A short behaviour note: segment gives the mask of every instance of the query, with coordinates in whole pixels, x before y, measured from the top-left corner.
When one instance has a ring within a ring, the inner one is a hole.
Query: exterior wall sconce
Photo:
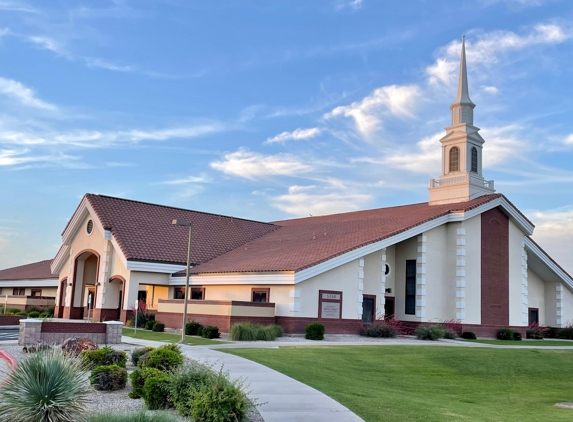
[[[389,293],[388,294],[392,293],[392,289],[390,288],[386,288],[385,291],[385,293]]]

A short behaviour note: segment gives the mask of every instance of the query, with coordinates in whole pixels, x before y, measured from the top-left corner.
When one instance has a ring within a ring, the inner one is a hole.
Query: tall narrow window
[[[405,307],[405,314],[415,315],[416,295],[416,260],[406,260],[406,284]]]
[[[472,147],[472,173],[477,173],[477,149],[476,147]]]
[[[459,166],[460,160],[460,151],[458,147],[453,147],[450,149],[449,162],[449,171],[452,172],[458,171],[460,170]]]

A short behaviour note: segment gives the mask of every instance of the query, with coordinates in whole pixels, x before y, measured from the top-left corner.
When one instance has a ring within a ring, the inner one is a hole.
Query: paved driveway
[[[4,327],[0,328],[0,341],[9,340],[18,340],[19,331],[19,327],[17,326],[13,328],[8,328]]]

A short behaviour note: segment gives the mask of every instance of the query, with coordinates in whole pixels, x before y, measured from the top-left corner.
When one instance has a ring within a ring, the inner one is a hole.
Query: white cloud
[[[56,106],[38,99],[35,95],[34,91],[17,81],[0,77],[0,94],[8,96],[17,100],[23,104],[31,107],[49,110],[55,110]]]
[[[97,58],[85,57],[84,59],[88,67],[100,68],[113,71],[124,72],[135,72],[136,70],[134,67],[126,65],[119,65]]]
[[[414,117],[413,109],[417,98],[420,94],[419,88],[415,85],[407,85],[403,86],[395,85],[391,85],[378,88],[366,97],[347,106],[340,106],[323,116],[327,119],[331,119],[335,117],[350,117],[354,120],[357,131],[366,136],[370,135],[380,126],[382,115],[386,113],[400,117]]]
[[[175,179],[162,182],[157,183],[159,184],[168,185],[183,185],[201,183],[208,183],[212,181],[206,174],[202,174],[199,176],[189,176],[182,178]]]
[[[290,187],[287,194],[281,195],[273,198],[273,206],[289,214],[296,216],[301,216],[329,214],[358,210],[362,208],[373,199],[372,195],[360,193],[353,189],[349,189],[343,186],[299,186],[295,185]]]
[[[405,170],[416,173],[429,174],[435,174],[439,171],[441,164],[441,146],[439,141],[445,134],[441,132],[425,138],[418,142],[414,148],[410,147],[408,151],[407,149],[389,156],[383,160],[384,164],[396,169]],[[410,150],[415,149],[414,153]]]
[[[317,127],[313,127],[315,128],[301,129],[302,128],[297,129],[292,132],[283,132],[273,137],[267,139],[266,144],[275,143],[283,143],[289,140],[300,140],[309,139],[317,136],[321,133],[321,129]]]
[[[564,143],[567,145],[573,145],[573,134],[571,134],[565,138]]]
[[[552,210],[536,211],[528,213],[536,226],[533,237],[553,258],[571,274],[573,274],[573,248],[570,246],[573,238],[573,204],[565,207]]]
[[[354,9],[359,9],[361,8],[363,4],[363,0],[339,0],[335,5],[335,10],[339,11],[347,7]]]
[[[26,38],[31,42],[46,50],[51,51],[61,56],[69,56],[61,44],[55,40],[51,38],[43,36],[31,36]]]
[[[304,163],[297,157],[291,154],[264,155],[241,148],[237,151],[232,153],[226,154],[223,161],[216,161],[211,163],[211,167],[226,174],[246,178],[252,180],[262,176],[273,176],[277,175],[290,176],[311,172],[314,169],[309,165]]]
[[[0,0],[0,10],[7,11],[11,11],[31,13],[38,13],[38,10],[33,7],[27,3],[18,1]]]
[[[550,24],[538,24],[528,33],[520,35],[510,31],[494,31],[487,33],[478,34],[474,37],[466,40],[466,54],[468,62],[489,66],[498,62],[501,55],[507,52],[521,50],[536,45],[559,44],[573,37],[573,30],[552,23]],[[438,83],[449,84],[455,79],[459,63],[459,58],[462,42],[457,40],[440,49],[439,56],[435,63],[426,68],[429,83],[434,84]]]
[[[50,155],[51,154],[34,156],[27,153],[31,152],[27,149],[21,149],[19,150],[0,150],[0,166],[12,166],[35,163],[44,162],[50,163],[75,160],[78,158],[62,154]]]
[[[481,87],[483,91],[484,91],[490,94],[497,94],[499,93],[499,89],[497,87],[493,86],[488,86],[482,85]]]
[[[517,5],[525,7],[531,7],[540,6],[550,2],[554,2],[556,0],[481,0],[487,6],[499,3],[505,3],[511,5]]]

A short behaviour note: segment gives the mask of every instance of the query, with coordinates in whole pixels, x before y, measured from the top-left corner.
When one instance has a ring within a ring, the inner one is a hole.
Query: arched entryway
[[[97,283],[99,272],[99,264],[100,256],[96,251],[90,250],[83,250],[78,254],[74,260],[74,272],[69,300],[64,309],[64,318],[77,319],[81,319],[88,317],[88,313],[92,313],[96,303],[97,287]]]
[[[113,309],[113,320],[121,320],[124,299],[125,285],[126,280],[121,276],[116,276],[111,277],[109,281],[108,289],[106,295],[106,302],[109,301],[109,307],[116,305]],[[111,309],[107,312],[111,315]]]

